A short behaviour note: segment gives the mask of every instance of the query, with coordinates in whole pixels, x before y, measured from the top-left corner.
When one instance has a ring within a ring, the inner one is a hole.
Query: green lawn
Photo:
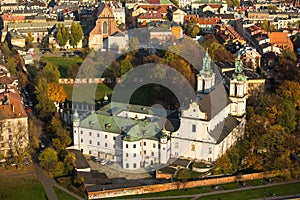
[[[103,84],[100,84],[96,87],[94,86],[96,85],[88,84],[76,84],[76,93],[74,93],[74,97],[72,97],[73,93],[73,85],[69,85],[63,84],[65,85],[62,85],[65,90],[67,94],[67,99],[68,101],[79,102],[86,102],[91,104],[102,99],[103,99],[106,93],[109,97],[111,95],[112,91],[109,87]]]
[[[222,200],[233,200],[231,199],[238,200],[252,199],[270,197],[274,195],[279,196],[294,194],[299,194],[300,192],[300,183],[292,183],[290,184],[283,185],[277,186],[273,186],[265,188],[255,189],[244,191],[234,192],[225,194],[213,195],[202,197],[198,199],[201,200],[213,200],[217,199]]]
[[[54,190],[56,194],[58,200],[77,200],[77,199],[67,193],[60,189],[56,187],[53,187]]]
[[[31,176],[13,177],[14,176],[7,178],[0,178],[0,199],[4,199],[25,200],[46,200],[47,198],[46,194],[43,187],[41,183],[32,177]]]
[[[204,196],[199,198],[199,200],[217,200],[215,199],[224,200],[233,200],[242,199],[240,200],[248,199],[263,198],[273,196],[273,195],[280,196],[300,193],[300,183],[290,183],[290,184],[275,186],[266,187],[266,188],[255,189],[243,191],[227,193],[215,195]],[[157,193],[138,195],[120,197],[112,198],[107,199],[123,199],[140,198],[155,197],[178,196],[178,199],[181,199],[179,195],[188,195],[201,194],[206,193],[211,191],[210,186],[194,188],[183,190],[175,190]],[[224,185],[227,185],[227,188],[231,187],[231,189],[238,188],[237,184],[235,182],[235,186],[227,184],[221,185],[224,189]],[[181,198],[184,199],[193,199],[191,198]]]
[[[197,179],[202,175],[204,174],[199,172],[198,172],[188,169],[180,169],[177,173],[175,177],[175,179],[183,180],[186,179]]]
[[[58,67],[59,72],[60,70],[61,78],[68,78],[66,72],[67,74],[67,68],[73,64],[78,64],[80,66],[83,61],[82,58],[78,57],[42,57],[42,59],[47,61],[53,64],[54,66]]]

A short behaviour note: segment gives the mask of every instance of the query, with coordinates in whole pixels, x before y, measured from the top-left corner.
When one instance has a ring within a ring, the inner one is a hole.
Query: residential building
[[[28,133],[27,116],[22,103],[22,99],[19,94],[19,90],[17,88],[17,79],[12,78],[5,66],[0,65],[0,157],[14,156],[18,156],[25,153],[28,145]]]
[[[290,49],[292,51],[294,50],[292,41],[291,40],[288,36],[288,33],[286,32],[270,32],[269,31],[268,36],[270,39],[270,43],[274,46],[276,46],[281,49]]]

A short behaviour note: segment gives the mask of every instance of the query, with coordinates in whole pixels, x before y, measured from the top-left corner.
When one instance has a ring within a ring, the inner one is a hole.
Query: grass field
[[[102,100],[106,93],[108,96],[111,95],[112,91],[109,87],[103,84],[99,84],[96,88],[95,85],[87,84],[77,84],[76,87],[76,93],[74,93],[74,97],[72,97],[73,93],[73,85],[65,85],[67,84],[61,86],[65,87],[64,88],[67,94],[67,99],[68,101],[79,102],[86,102],[92,104],[96,101]]]
[[[0,199],[4,199],[23,200],[46,200],[47,198],[46,194],[41,183],[35,179],[31,176],[27,176],[17,177],[12,176],[8,178],[4,178],[0,177]]]
[[[273,186],[264,188],[248,190],[246,191],[242,191],[224,194],[216,195],[212,195],[199,198],[199,199],[204,200],[213,200],[217,199],[224,200],[230,200],[234,199],[235,200],[239,200],[252,199],[269,197],[276,196],[280,196],[300,193],[300,183],[292,183],[290,184],[283,185],[277,186]]]
[[[300,193],[300,183],[290,183],[290,184],[275,186],[271,186],[264,188],[247,190],[245,191],[234,192],[222,194],[205,196],[198,199],[200,200],[214,200],[218,199],[225,200],[247,199],[262,198],[269,197],[274,195],[278,196],[294,194]],[[157,197],[178,196],[178,199],[182,199],[179,197],[182,195],[191,195],[207,193],[213,190],[209,185],[204,187],[192,188],[184,190],[175,190],[157,193],[139,195],[119,197],[117,198],[109,198],[112,199],[123,199],[138,198]],[[225,190],[234,189],[239,188],[238,183],[231,183],[227,184],[219,185]],[[262,179],[258,179],[260,180],[255,180],[247,182],[249,186],[255,186],[261,184]],[[191,198],[181,198],[184,199],[193,199]]]
[[[58,200],[77,200],[77,199],[65,192],[56,187],[53,187],[54,190],[56,194]]]
[[[83,61],[82,58],[78,57],[42,57],[42,59],[47,61],[53,64],[54,66],[58,67],[59,72],[60,70],[61,78],[68,78],[66,72],[67,74],[67,68],[73,64],[78,64],[80,66]]]

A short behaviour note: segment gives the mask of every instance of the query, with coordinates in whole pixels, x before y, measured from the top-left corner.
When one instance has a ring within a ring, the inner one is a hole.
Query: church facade
[[[162,110],[136,105],[124,105],[120,103],[112,103],[93,113],[81,120],[80,119],[77,112],[75,112],[73,122],[73,128],[74,148],[81,150],[85,154],[107,159],[119,163],[123,169],[134,170],[140,168],[155,168],[169,163],[170,158],[182,157],[213,162],[226,152],[237,140],[243,136],[245,127],[246,99],[246,95],[247,78],[244,74],[242,68],[242,62],[239,56],[235,64],[235,71],[228,83],[224,83],[216,80],[216,75],[211,66],[211,60],[207,52],[203,60],[203,66],[197,77],[196,99],[191,102],[187,108],[179,111],[180,127],[176,130],[168,130],[165,123],[162,119]],[[169,115],[173,111],[167,111]]]

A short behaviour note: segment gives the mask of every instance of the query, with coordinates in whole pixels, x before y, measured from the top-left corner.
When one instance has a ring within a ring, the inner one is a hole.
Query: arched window
[[[103,22],[102,27],[102,33],[104,34],[108,34],[108,27],[107,22]]]

